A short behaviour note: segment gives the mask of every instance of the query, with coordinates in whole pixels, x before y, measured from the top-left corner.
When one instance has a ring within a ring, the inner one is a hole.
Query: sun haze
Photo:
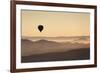
[[[22,26],[22,30],[21,28],[22,32],[22,37],[26,36],[30,37],[43,36],[50,37],[65,36],[89,36],[90,32],[90,14],[88,13],[80,13],[66,12],[62,12],[46,11],[35,11],[27,10],[22,10],[21,13],[22,22],[21,20]],[[43,25],[44,28],[42,32],[41,33],[38,29],[38,25]]]

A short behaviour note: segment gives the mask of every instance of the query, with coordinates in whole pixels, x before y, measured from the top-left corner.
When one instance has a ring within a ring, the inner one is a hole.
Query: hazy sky
[[[89,26],[90,28],[90,14],[88,13],[80,13],[64,12],[58,12],[42,11],[36,11],[22,10],[21,14],[22,16],[22,36],[30,36],[28,37],[32,36],[30,37],[35,36],[48,36],[46,37],[50,36],[48,37],[64,36],[89,36],[90,31]],[[40,25],[41,23],[44,27],[44,29],[41,33],[38,29],[38,25]]]

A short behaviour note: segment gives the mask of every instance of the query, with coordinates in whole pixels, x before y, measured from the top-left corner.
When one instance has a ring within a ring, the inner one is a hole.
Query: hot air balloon
[[[41,33],[43,29],[43,25],[38,25],[38,29]]]

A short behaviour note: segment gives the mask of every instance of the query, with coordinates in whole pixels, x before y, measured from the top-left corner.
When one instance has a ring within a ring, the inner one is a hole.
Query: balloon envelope
[[[39,25],[38,28],[38,29],[41,33],[43,29],[43,25]]]

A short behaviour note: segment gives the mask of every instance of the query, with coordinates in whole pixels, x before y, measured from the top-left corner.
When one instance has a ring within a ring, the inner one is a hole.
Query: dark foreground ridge
[[[85,60],[90,59],[90,52],[89,48],[84,48],[82,49],[72,50],[65,52],[67,51],[63,52],[57,52],[49,53],[34,55],[26,56],[22,56],[21,61],[22,63],[35,62],[41,62],[54,61],[63,61],[67,60],[65,61],[70,60]]]

